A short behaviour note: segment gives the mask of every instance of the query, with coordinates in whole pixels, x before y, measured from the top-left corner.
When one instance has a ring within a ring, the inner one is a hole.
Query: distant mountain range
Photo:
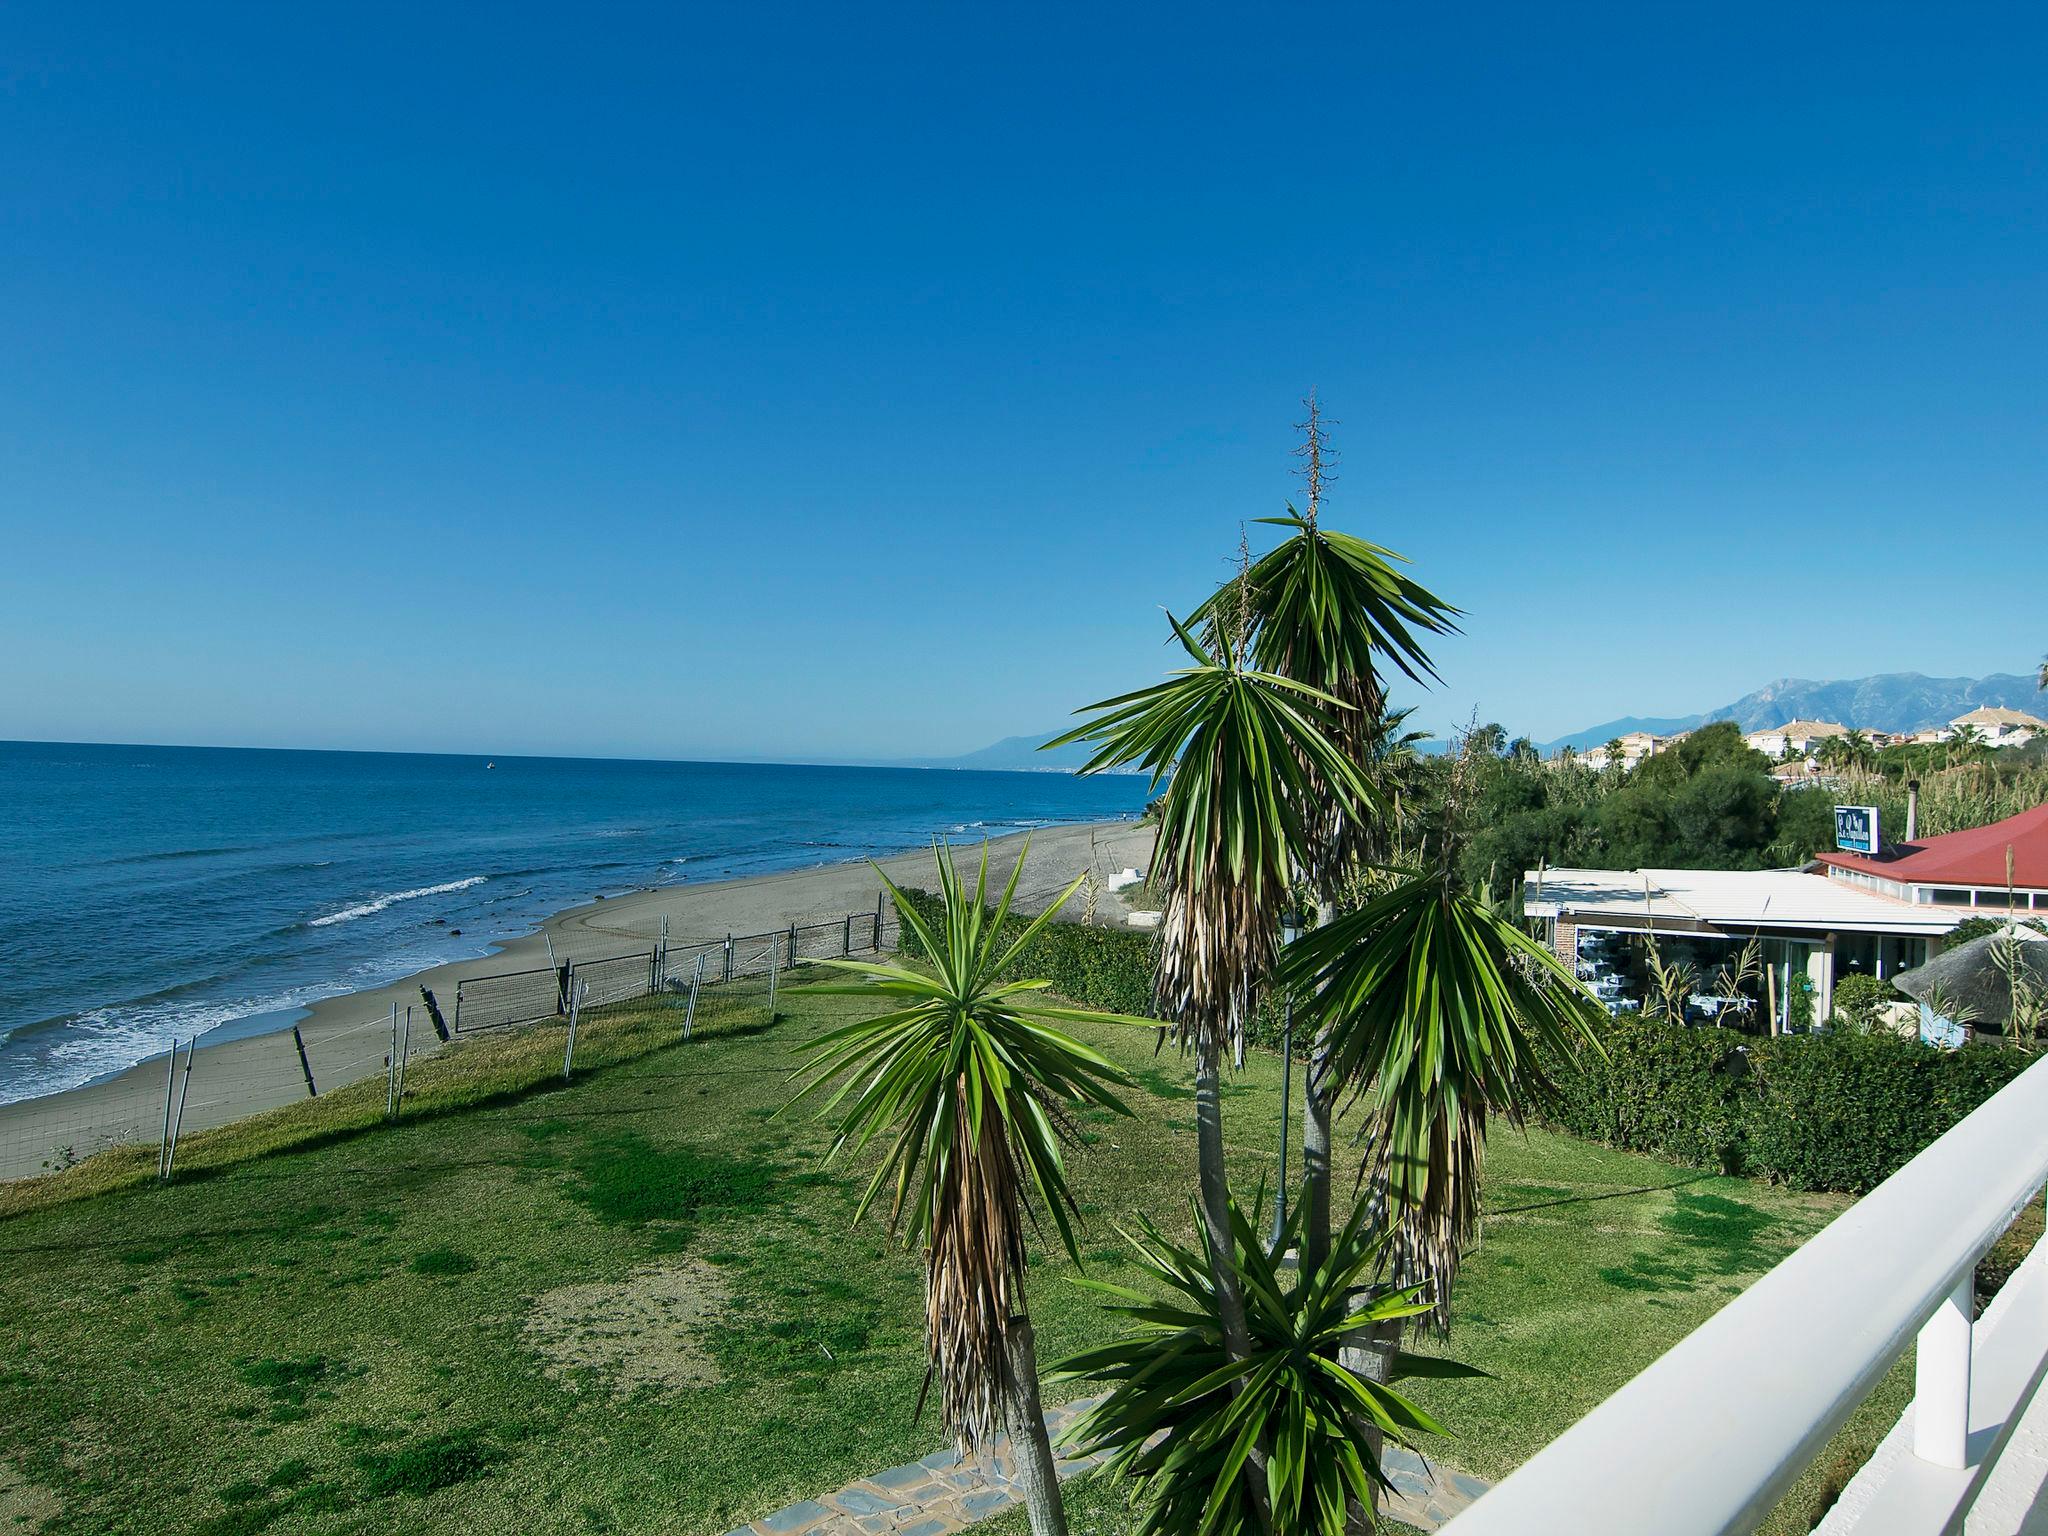
[[[1933,678],[1917,673],[1888,673],[1855,679],[1828,681],[1781,679],[1716,710],[1683,717],[1622,717],[1541,744],[1546,755],[1569,747],[1580,752],[1636,730],[1667,736],[1719,720],[1735,720],[1747,733],[1784,724],[1794,719],[1832,721],[1854,729],[1908,732],[1939,725],[1980,706],[2003,706],[2042,715],[2048,704],[2032,675],[1996,674],[1980,678]]]
[[[2042,695],[2033,676],[2001,673],[1981,678],[1932,678],[1916,673],[1892,673],[1832,682],[1782,678],[1719,709],[1682,717],[1621,717],[1539,745],[1546,756],[1568,747],[1580,752],[1636,730],[1668,736],[1719,720],[1736,720],[1748,733],[1803,718],[1832,721],[1854,728],[1892,732],[1913,731],[1944,723],[1978,706],[2003,706],[2048,715],[2048,698]],[[1077,744],[1040,752],[1039,745],[1061,733],[1057,728],[1040,733],[1009,737],[973,752],[955,756],[898,760],[893,766],[994,771],[1074,772],[1087,759],[1089,749]],[[1446,744],[1437,739],[1423,750],[1443,750]]]
[[[1007,737],[987,747],[957,756],[899,760],[893,766],[986,771],[1072,772],[1078,770],[1091,754],[1090,749],[1079,743],[1045,751],[1038,750],[1041,744],[1062,733],[1063,727],[1036,734]],[[1123,769],[1112,771],[1127,772],[1140,770]]]

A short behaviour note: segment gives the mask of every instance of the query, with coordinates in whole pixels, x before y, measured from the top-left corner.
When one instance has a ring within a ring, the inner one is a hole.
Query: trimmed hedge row
[[[1064,997],[1087,1008],[1149,1016],[1153,1005],[1153,980],[1158,944],[1157,934],[1055,921],[1047,926],[1001,979],[1043,979]],[[940,898],[923,890],[906,889],[903,895],[929,925],[938,923],[943,908]],[[1027,923],[1013,916],[1005,923],[1004,942],[1020,934]]]
[[[1001,979],[1046,979],[1060,995],[1085,1007],[1145,1017],[1153,1016],[1153,984],[1160,944],[1157,932],[1093,927],[1058,920],[1047,927]],[[1250,1044],[1277,1048],[1282,1036],[1283,1011],[1278,999],[1262,996],[1255,1008],[1246,1033]],[[928,922],[936,922],[942,906],[938,897],[920,889],[905,889],[905,896]],[[1006,926],[1006,939],[1020,933],[1026,922],[1013,917]]]
[[[1605,1060],[1590,1052],[1552,1071],[1558,1091],[1544,1118],[1573,1135],[1711,1170],[1757,1177],[1799,1188],[1860,1194],[1872,1189],[2023,1071],[2031,1059],[1997,1043],[1978,1043],[1948,1052],[1905,1037],[1837,1031],[1775,1039],[1738,1036],[1720,1029],[1621,1019],[1602,1031]]]
[[[1678,1026],[1634,1018],[1618,1019],[1601,1030],[1605,1059],[1590,1051],[1549,1069],[1557,1090],[1542,1118],[1570,1135],[1704,1169],[1766,1179],[1798,1188],[1860,1194],[1874,1187],[2022,1072],[2032,1059],[1997,1043],[1976,1043],[1948,1052],[1902,1036],[1841,1030],[1777,1038],[1745,1036],[1714,1027]],[[1158,935],[1056,922],[1045,928],[1004,979],[1045,979],[1064,996],[1086,1007],[1149,1016]],[[1255,1044],[1278,1044],[1279,1008],[1264,1000],[1248,1031]],[[937,920],[939,899],[920,890],[904,893],[928,920]]]

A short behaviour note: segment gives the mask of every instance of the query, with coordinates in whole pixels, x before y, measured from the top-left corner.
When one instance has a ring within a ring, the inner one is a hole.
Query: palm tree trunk
[[[1220,1106],[1220,1045],[1206,1042],[1197,1048],[1195,1084],[1200,1205],[1224,1342],[1231,1358],[1241,1360],[1250,1357],[1250,1345],[1241,1287],[1235,1265]]]
[[[1249,1360],[1251,1350],[1241,1285],[1235,1263],[1220,1107],[1220,1042],[1210,1038],[1197,1044],[1195,1080],[1200,1207],[1224,1345],[1231,1360]],[[1271,1532],[1272,1517],[1266,1493],[1266,1450],[1263,1434],[1248,1456],[1253,1470],[1249,1483],[1261,1528]]]
[[[1332,1125],[1336,1087],[1330,1067],[1330,1035],[1327,1029],[1319,1032],[1312,1048],[1306,1074],[1302,1150],[1306,1217],[1303,1250],[1299,1260],[1303,1274],[1312,1273],[1326,1260],[1331,1240]]]
[[[1040,1397],[1034,1335],[1028,1316],[1021,1313],[1009,1318],[1005,1332],[1008,1377],[1004,1384],[1011,1454],[1015,1468],[1015,1480],[1022,1491],[1033,1536],[1068,1536],[1068,1529]]]

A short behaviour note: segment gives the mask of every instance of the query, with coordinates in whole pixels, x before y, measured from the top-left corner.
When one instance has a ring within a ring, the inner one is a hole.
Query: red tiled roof
[[[2006,853],[2009,846],[2013,857],[2012,880],[2017,887],[2048,888],[2048,803],[1989,826],[1900,845],[1892,857],[1874,858],[1839,852],[1823,852],[1816,856],[1823,865],[1873,874],[1897,881],[1931,884],[2003,886],[2007,880]]]

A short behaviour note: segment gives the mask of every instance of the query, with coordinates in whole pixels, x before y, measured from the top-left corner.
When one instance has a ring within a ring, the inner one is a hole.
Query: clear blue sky
[[[1185,608],[1225,572],[1240,526],[1294,495],[1291,427],[1311,386],[1339,424],[1330,520],[1396,548],[1470,617],[1422,718],[1442,728],[1474,711],[1542,739],[1619,714],[1707,709],[1778,676],[2021,671],[2048,646],[2048,36],[2038,9],[1895,6],[1331,7],[393,6],[14,5],[0,22],[0,736],[676,756],[884,756],[969,749],[1160,675],[1163,603]]]

